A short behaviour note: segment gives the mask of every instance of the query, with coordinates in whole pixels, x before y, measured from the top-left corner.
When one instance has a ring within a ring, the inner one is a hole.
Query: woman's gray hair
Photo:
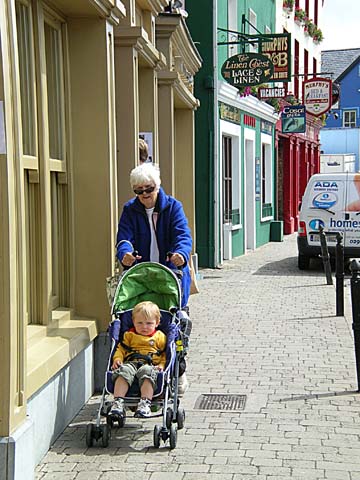
[[[151,163],[143,163],[132,170],[130,174],[130,184],[133,189],[134,186],[141,185],[151,183],[155,184],[157,191],[161,184],[160,171],[159,167],[155,164]]]

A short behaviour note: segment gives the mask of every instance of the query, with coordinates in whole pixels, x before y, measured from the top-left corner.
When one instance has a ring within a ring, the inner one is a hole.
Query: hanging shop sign
[[[261,100],[265,100],[275,98],[285,98],[286,96],[286,91],[284,87],[262,87],[258,88],[258,98]]]
[[[285,106],[281,114],[282,133],[304,133],[306,130],[306,111],[304,105],[288,105],[290,106]]]
[[[256,53],[240,53],[227,59],[222,66],[221,71],[223,77],[227,82],[236,87],[249,86],[254,86],[269,81],[273,73],[274,67],[269,58],[264,55]]]
[[[314,78],[309,80],[305,80],[303,83],[303,95],[304,103],[307,112],[312,114],[316,116],[320,116],[325,113],[331,108],[332,104],[332,82],[330,79],[320,78]]]
[[[260,36],[259,43],[259,52],[268,57],[274,66],[274,70],[270,81],[291,82],[291,37],[290,33],[285,33],[283,34],[265,34]]]

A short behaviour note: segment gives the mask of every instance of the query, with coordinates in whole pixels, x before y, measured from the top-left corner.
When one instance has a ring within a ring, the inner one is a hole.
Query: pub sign
[[[274,66],[273,74],[270,81],[277,82],[291,82],[291,35],[287,32],[282,34],[271,34],[261,35],[259,43],[259,51],[270,59]]]
[[[307,112],[312,114],[315,116],[320,116],[325,113],[331,108],[332,104],[332,82],[330,79],[320,78],[314,78],[309,80],[305,80],[303,83],[303,97],[305,106]]]

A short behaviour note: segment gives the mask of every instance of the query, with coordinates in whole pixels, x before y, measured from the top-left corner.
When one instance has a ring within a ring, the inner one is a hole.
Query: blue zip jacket
[[[191,253],[192,245],[192,239],[187,220],[181,202],[166,194],[162,188],[160,188],[154,210],[158,215],[156,226],[156,235],[159,252],[159,262],[171,268],[175,267],[165,260],[168,252],[179,253],[183,256],[185,263],[183,268],[182,289],[182,298],[181,307],[186,306],[190,292],[191,277],[188,262]],[[150,247],[151,237],[149,221],[143,204],[136,197],[125,203],[119,223],[117,237],[117,257],[121,263],[125,253],[132,253],[135,249],[141,257],[141,262],[150,261]]]

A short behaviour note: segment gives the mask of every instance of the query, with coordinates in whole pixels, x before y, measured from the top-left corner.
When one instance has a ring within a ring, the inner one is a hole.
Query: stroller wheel
[[[93,434],[94,432],[94,424],[90,423],[87,425],[86,432],[86,444],[89,448],[93,446],[94,438]]]
[[[113,428],[114,424],[113,418],[109,415],[106,418],[107,426],[108,424],[110,428]]]
[[[179,407],[177,411],[176,421],[177,423],[178,430],[179,430],[183,429],[185,421],[185,411],[183,407]]]
[[[153,443],[155,448],[159,448],[160,446],[161,430],[161,426],[159,425],[155,425],[153,435]]]
[[[177,440],[177,426],[173,424],[172,424],[170,428],[170,449],[174,449],[176,448]]]
[[[125,415],[121,417],[118,417],[118,426],[119,428],[123,428],[125,424],[126,420],[126,416]]]
[[[173,411],[171,407],[168,407],[166,413],[166,425],[167,429],[171,429],[170,428],[172,424],[173,415]]]
[[[108,424],[104,424],[100,426],[101,431],[102,447],[104,448],[108,447],[109,443],[110,433],[110,428]]]

